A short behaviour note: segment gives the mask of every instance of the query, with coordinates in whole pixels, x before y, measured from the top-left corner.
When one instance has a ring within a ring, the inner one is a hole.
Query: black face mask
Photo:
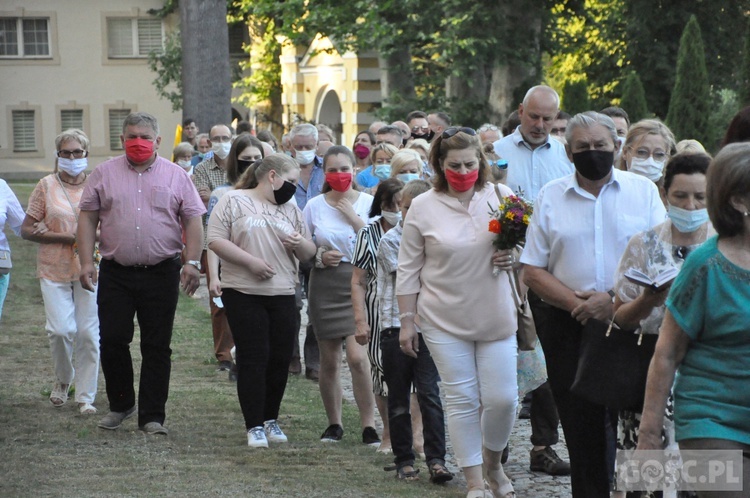
[[[425,134],[419,135],[412,133],[411,136],[414,139],[423,139],[430,143],[432,139],[433,139],[435,134],[434,131],[430,130],[429,133]]]
[[[294,195],[297,189],[295,184],[285,180],[281,187],[277,190],[273,191],[275,203],[278,205],[282,205],[288,202]]]
[[[247,170],[249,166],[255,162],[256,161],[237,159],[237,176],[238,178]]]
[[[602,179],[611,171],[614,160],[614,151],[588,150],[584,151],[572,154],[574,166],[578,173],[585,178],[592,181],[596,181]]]

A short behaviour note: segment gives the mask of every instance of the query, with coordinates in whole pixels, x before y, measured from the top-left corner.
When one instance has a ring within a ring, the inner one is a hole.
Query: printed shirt
[[[50,232],[57,233],[70,233],[75,234],[77,227],[78,206],[87,182],[76,185],[61,183],[56,174],[52,174],[41,179],[30,196],[26,213],[35,220],[44,222]],[[37,253],[37,277],[47,279],[56,282],[69,282],[78,280],[80,273],[80,263],[73,245],[60,243],[50,244],[38,244]]]
[[[100,252],[103,259],[112,259],[124,266],[156,264],[180,253],[183,247],[181,235],[181,222],[204,214],[206,210],[189,176],[181,167],[159,156],[151,166],[142,173],[137,172],[127,161],[126,156],[122,155],[100,164],[89,176],[79,206],[81,211],[98,211],[101,224]]]
[[[522,197],[531,202],[536,199],[541,188],[550,181],[573,174],[575,170],[567,156],[564,146],[556,140],[548,137],[546,143],[534,149],[524,140],[519,127],[511,134],[493,143],[494,150],[501,158],[508,161],[506,184],[518,195],[520,189],[523,193]]]
[[[572,290],[605,292],[613,288],[615,271],[631,237],[664,221],[666,213],[655,184],[644,177],[614,169],[610,180],[602,188],[597,198],[578,185],[576,173],[553,181],[543,187],[535,203],[527,234],[526,243],[520,259],[522,263],[544,268],[566,286]]]
[[[318,247],[325,246],[331,249],[335,249],[343,254],[342,262],[351,263],[354,256],[357,234],[344,216],[339,210],[327,203],[324,194],[310,200],[303,211],[305,222],[311,231],[313,239]],[[369,213],[373,199],[371,195],[360,192],[358,197],[352,205],[356,213],[366,224],[369,220]]]
[[[481,191],[475,192],[467,209],[454,197],[432,190],[415,198],[405,218],[398,262],[397,295],[418,294],[417,310],[420,320],[426,320],[427,324],[466,340],[485,341],[505,339],[517,331],[517,315],[507,272],[493,276],[492,256],[495,251],[493,244],[494,234],[488,230],[490,217],[488,204],[495,206],[500,203],[493,185],[488,182]],[[511,194],[511,190],[503,185],[497,185],[504,197]]]
[[[750,270],[739,267],[726,258],[718,249],[718,237],[713,237],[689,255],[670,290],[666,305],[678,325],[690,339],[687,351],[678,369],[674,387],[676,439],[713,438],[740,442],[746,445],[750,444],[750,383]]]
[[[378,309],[381,331],[390,328],[400,328],[399,311],[396,294],[396,280],[398,264],[398,256],[403,230],[401,223],[384,234],[378,247],[376,261],[376,287],[376,302]]]
[[[213,154],[195,167],[191,179],[197,190],[206,187],[212,192],[217,188],[227,184],[226,172],[216,163]],[[206,233],[208,214],[203,217],[204,237],[203,251],[207,250]]]
[[[378,310],[376,300],[376,290],[377,286],[376,282],[377,262],[376,260],[377,250],[384,233],[379,217],[372,222],[360,229],[357,236],[354,254],[352,260],[352,264],[361,269],[366,270],[367,274],[365,298],[366,319],[373,332],[379,330]]]
[[[6,223],[18,237],[21,235],[20,229],[23,222],[24,216],[23,210],[17,198],[11,189],[5,181],[0,178],[0,250],[7,251],[11,251],[4,230]]]
[[[672,244],[672,222],[668,220],[654,228],[637,234],[631,238],[621,259],[616,273],[614,290],[624,304],[633,301],[639,297],[643,291],[644,287],[631,282],[623,274],[630,269],[636,269],[653,278],[662,272],[671,268],[681,269],[684,260],[675,254],[676,246]],[[651,313],[640,322],[640,328],[643,334],[658,334],[665,310],[665,304],[652,309]],[[716,234],[709,221],[698,230],[706,230],[706,238]],[[688,246],[689,253],[695,250],[700,244]]]
[[[302,213],[292,201],[279,205],[267,202],[259,202],[248,194],[249,190],[229,190],[217,203],[209,220],[208,229],[208,243],[221,239],[228,240],[249,254],[262,259],[277,271],[272,278],[264,280],[258,279],[247,267],[224,260],[221,263],[221,274],[222,288],[230,288],[248,294],[269,296],[280,295],[293,295],[298,281],[298,262],[292,251],[283,246],[283,242],[290,234],[297,232],[307,240],[311,240],[310,232],[304,222]]]

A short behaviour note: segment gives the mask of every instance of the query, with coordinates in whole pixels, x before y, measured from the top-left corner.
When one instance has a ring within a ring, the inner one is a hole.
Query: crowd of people
[[[515,496],[512,480],[502,469],[519,406],[531,422],[529,469],[553,475],[570,475],[573,497],[619,496],[614,460],[616,449],[730,449],[744,452],[744,482],[750,483],[750,398],[743,386],[750,373],[750,107],[740,111],[730,124],[720,150],[713,159],[696,140],[677,141],[667,126],[656,118],[630,123],[626,110],[614,107],[569,116],[552,88],[541,85],[529,89],[518,109],[502,126],[454,127],[447,113],[414,111],[395,123],[376,122],[356,135],[350,147],[336,142],[336,133],[326,126],[301,122],[278,140],[270,132],[218,123],[202,136],[192,118],[182,123],[185,141],[174,148],[173,162],[157,155],[161,140],[157,119],[146,113],[132,113],[122,125],[123,155],[104,162],[87,174],[89,139],[81,130],[66,130],[56,138],[57,164],[33,189],[25,215],[8,185],[0,180],[0,225],[39,245],[37,264],[55,378],[48,401],[56,408],[66,403],[73,384],[80,414],[94,414],[100,363],[110,409],[97,426],[113,431],[134,414],[143,432],[164,435],[170,368],[172,325],[180,287],[192,296],[205,272],[210,295],[213,350],[218,368],[235,381],[249,448],[265,448],[289,440],[278,421],[288,376],[302,373],[318,384],[328,423],[319,440],[332,444],[343,439],[341,361],[346,357],[360,419],[361,442],[393,455],[396,478],[418,480],[417,459],[425,460],[430,481],[439,485],[455,477],[446,466],[445,418],[456,460],[465,477],[470,498]],[[647,380],[643,409],[617,410],[585,399],[573,389],[585,326],[591,319],[659,337]],[[514,194],[534,205],[524,246],[497,250],[489,227],[493,208]],[[513,280],[498,275],[519,272],[521,294],[528,296],[539,341],[533,353],[544,360],[531,365],[521,359],[516,334],[519,327]],[[680,270],[673,284],[657,288],[635,284],[628,276],[633,269],[652,278],[668,270]],[[10,277],[10,246],[0,230],[0,313]],[[140,325],[142,365],[137,394],[130,351],[136,315]],[[571,462],[556,455],[561,425]],[[309,321],[301,348],[299,340],[305,297]],[[376,408],[384,425],[380,435],[376,429]]]

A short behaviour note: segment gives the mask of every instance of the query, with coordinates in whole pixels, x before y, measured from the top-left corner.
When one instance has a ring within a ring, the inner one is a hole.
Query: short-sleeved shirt
[[[653,278],[662,272],[672,268],[681,269],[684,259],[676,251],[677,246],[672,243],[672,222],[668,220],[654,228],[637,234],[631,238],[621,259],[616,273],[614,291],[623,303],[632,302],[642,294],[644,288],[628,280],[623,274],[630,269],[635,269]],[[666,306],[662,305],[652,309],[651,313],[645,318],[640,321],[640,330],[645,334],[658,334],[665,312]],[[706,231],[707,237],[713,236],[715,232],[709,221],[705,226],[698,229]],[[687,246],[687,251],[691,252],[698,248],[700,244]]]
[[[508,161],[506,184],[516,193],[522,192],[525,199],[532,201],[536,199],[541,188],[550,181],[572,174],[575,170],[567,156],[564,146],[556,140],[548,137],[547,142],[533,149],[523,138],[519,125],[513,133],[494,142],[494,151],[502,158]]]
[[[644,177],[613,169],[611,178],[602,188],[597,198],[579,185],[575,174],[551,182],[543,187],[534,205],[534,210],[527,233],[526,244],[520,262],[545,269],[571,290],[606,292],[613,288],[615,271],[631,236],[664,222],[666,213],[655,184]]]
[[[123,155],[101,163],[89,176],[79,205],[80,211],[98,211],[101,229],[99,250],[103,259],[111,259],[124,266],[157,264],[180,253],[183,247],[181,222],[204,214],[206,210],[189,176],[181,167],[159,156],[151,166],[141,173],[135,170]]]
[[[354,256],[357,234],[349,222],[339,210],[326,202],[325,195],[321,195],[309,200],[303,212],[305,221],[311,232],[315,243],[319,247],[324,246],[339,251],[344,255],[341,261],[351,263]],[[365,222],[369,222],[369,213],[373,200],[373,196],[360,192],[353,206],[355,213]]]
[[[303,220],[302,214],[292,201],[279,205],[268,202],[259,202],[249,195],[247,190],[229,190],[217,203],[209,220],[207,237],[209,243],[218,240],[228,240],[249,254],[262,259],[275,269],[276,273],[272,278],[261,280],[245,267],[222,259],[221,274],[222,288],[230,288],[248,294],[269,296],[280,295],[293,295],[298,281],[298,263],[292,251],[283,246],[283,242],[290,234],[297,232],[307,240],[311,240],[311,235]]]
[[[35,220],[44,222],[50,232],[57,233],[70,233],[75,234],[77,227],[78,206],[85,187],[86,182],[76,185],[65,184],[60,181],[55,173],[41,179],[34,189],[29,199],[27,210],[27,215]],[[78,280],[80,272],[80,263],[73,245],[60,243],[48,244],[38,244],[37,253],[37,277],[57,282],[69,282]]]
[[[750,444],[750,339],[750,271],[733,264],[718,249],[718,237],[713,237],[689,255],[671,288],[666,304],[676,322],[690,339],[686,354],[678,369],[674,390],[676,439],[715,438]]]
[[[221,168],[215,160],[213,154],[195,167],[191,176],[192,181],[197,189],[204,188],[208,188],[211,192],[227,183],[226,174],[225,170]],[[203,217],[204,235],[204,244],[203,249],[206,250],[207,246],[205,235],[208,218],[208,214]]]
[[[376,269],[377,274],[376,283],[377,287],[376,296],[381,330],[389,328],[400,328],[399,309],[396,294],[396,282],[398,263],[398,255],[403,229],[400,223],[384,234],[378,247]]]

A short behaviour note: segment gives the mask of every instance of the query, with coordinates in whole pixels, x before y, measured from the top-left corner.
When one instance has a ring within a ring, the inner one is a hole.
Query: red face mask
[[[458,173],[451,169],[445,169],[444,172],[448,183],[456,192],[464,192],[472,188],[475,184],[478,178],[479,169],[475,169],[465,174]]]
[[[340,192],[344,192],[349,189],[352,183],[352,173],[347,173],[329,172],[325,174],[326,181],[331,188],[336,191]]]
[[[370,152],[370,149],[366,146],[362,144],[357,144],[356,146],[355,144],[353,151],[356,156],[360,159],[363,159],[369,156]]]
[[[127,158],[136,164],[143,163],[150,159],[154,153],[154,142],[140,138],[127,139],[124,144]]]

